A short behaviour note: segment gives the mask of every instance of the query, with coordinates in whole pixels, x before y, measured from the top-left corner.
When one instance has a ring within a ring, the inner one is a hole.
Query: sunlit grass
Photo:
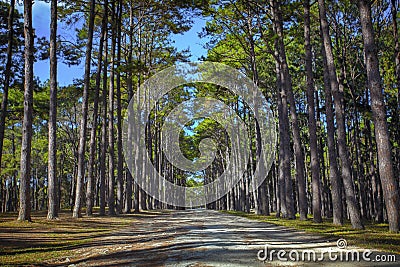
[[[296,220],[291,220],[279,218],[276,218],[275,213],[268,216],[235,211],[222,211],[229,214],[245,217],[254,220],[275,224],[276,225],[288,227],[294,229],[329,237],[345,238],[350,246],[357,246],[370,249],[375,249],[400,254],[400,234],[397,234],[388,232],[388,224],[380,224],[366,223],[365,230],[361,230],[353,229],[350,223],[347,220],[343,226],[337,226],[332,223],[332,219],[324,219],[322,223],[314,223],[311,218],[305,221],[300,221],[298,217]]]
[[[77,248],[91,242],[95,238],[103,236],[122,229],[138,220],[137,216],[147,216],[146,212],[135,215],[124,215],[111,217],[107,216],[97,216],[89,217],[83,216],[83,218],[73,219],[69,211],[65,210],[60,213],[59,220],[46,220],[46,212],[34,212],[32,215],[32,222],[17,222],[17,213],[12,213],[0,214],[0,264],[5,265],[29,265],[43,263],[56,258],[69,257],[74,256],[72,249]],[[152,212],[149,216],[153,216]]]

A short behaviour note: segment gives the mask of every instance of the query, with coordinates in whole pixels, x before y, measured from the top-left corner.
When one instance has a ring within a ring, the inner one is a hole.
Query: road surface
[[[400,259],[397,255],[396,262],[381,264],[376,262],[376,255],[381,258],[389,255],[374,251],[370,256],[366,250],[348,247],[344,249],[338,248],[336,240],[328,239],[281,227],[215,211],[199,209],[198,210],[172,211],[139,217],[139,221],[124,229],[96,239],[81,247],[71,250],[71,255],[48,263],[67,266],[191,266],[195,267],[206,266],[399,266]],[[366,259],[372,260],[368,263],[363,258],[363,251]],[[357,259],[357,254],[361,260],[349,261],[353,259]],[[339,260],[342,253],[342,261]],[[349,260],[346,261],[346,254]]]

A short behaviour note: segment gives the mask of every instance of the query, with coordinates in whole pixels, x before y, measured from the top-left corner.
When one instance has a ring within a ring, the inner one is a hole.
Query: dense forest
[[[400,148],[400,49],[398,32],[399,0],[373,1],[366,0],[348,1],[205,0],[201,1],[161,0],[131,1],[119,0],[61,1],[51,0],[50,38],[37,38],[32,22],[32,1],[0,1],[0,92],[1,96],[0,137],[0,212],[19,211],[18,221],[31,221],[31,210],[48,210],[48,219],[56,219],[61,209],[70,209],[74,218],[95,214],[112,215],[154,209],[181,209],[153,198],[135,183],[135,177],[148,175],[143,168],[129,172],[123,153],[123,121],[130,100],[145,81],[161,70],[180,62],[189,62],[190,53],[186,50],[180,51],[174,46],[172,35],[186,32],[193,26],[195,17],[204,17],[208,22],[198,36],[206,41],[207,55],[200,60],[224,63],[240,71],[261,89],[275,115],[278,138],[275,160],[269,173],[261,186],[254,189],[254,168],[259,156],[260,132],[253,112],[240,96],[225,88],[211,84],[188,84],[174,89],[157,102],[149,115],[145,138],[148,154],[156,169],[169,181],[180,186],[195,187],[212,182],[225,171],[230,150],[229,133],[215,120],[208,118],[193,120],[180,133],[180,148],[188,160],[199,159],[201,140],[211,138],[216,144],[215,160],[207,169],[195,172],[181,170],[169,162],[162,148],[161,133],[164,121],[177,105],[187,100],[200,97],[210,97],[220,100],[236,112],[248,129],[251,145],[249,162],[243,177],[225,196],[207,205],[208,209],[231,210],[269,214],[274,213],[277,217],[322,222],[323,218],[332,218],[334,225],[342,225],[349,219],[353,228],[363,229],[366,222],[388,223],[388,231],[400,232],[400,197],[399,192]],[[62,63],[72,67],[84,64],[84,72],[68,86],[59,86],[57,66]],[[41,60],[49,61],[50,79],[42,82],[34,73],[33,63]],[[75,29],[73,38],[58,34],[59,24]]]

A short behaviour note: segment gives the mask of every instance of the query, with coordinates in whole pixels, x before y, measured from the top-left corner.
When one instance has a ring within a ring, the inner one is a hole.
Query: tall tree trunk
[[[8,17],[8,29],[7,36],[8,40],[7,45],[7,58],[5,70],[4,75],[4,84],[2,100],[0,118],[0,171],[1,169],[2,158],[3,150],[3,145],[4,135],[6,123],[7,108],[8,102],[8,91],[10,83],[11,72],[13,47],[13,39],[14,33],[13,28],[14,16],[15,4],[15,0],[11,0],[10,5]]]
[[[89,91],[90,87],[90,73],[91,63],[92,49],[93,35],[95,12],[95,0],[91,0],[90,5],[89,25],[88,32],[88,40],[86,46],[85,63],[84,84],[82,102],[82,115],[80,126],[79,144],[78,151],[78,172],[77,177],[76,190],[75,203],[72,216],[75,218],[81,217],[81,211],[83,192],[83,188],[85,169],[85,153],[87,130],[88,104]]]
[[[337,152],[335,135],[334,114],[331,91],[330,87],[329,74],[327,68],[327,63],[325,50],[322,44],[322,50],[324,71],[324,75],[325,101],[326,122],[327,132],[327,145],[328,149],[329,169],[329,177],[331,184],[332,199],[333,213],[333,225],[343,225],[344,221],[343,214],[342,189],[342,181],[341,177],[339,173],[339,169],[337,159]]]
[[[373,213],[374,221],[378,223],[383,223],[384,220],[383,215],[383,206],[382,189],[381,182],[377,174],[375,166],[375,157],[376,153],[374,153],[374,149],[376,146],[373,140],[372,135],[371,124],[370,120],[366,120],[365,125],[366,125],[367,143],[368,150],[369,156],[369,165],[370,163],[369,171],[369,175],[371,180],[372,186],[372,192],[373,204],[374,208]],[[365,92],[367,101],[369,98],[369,93],[367,89]]]
[[[278,58],[280,65],[280,74],[281,84],[284,91],[284,95],[281,94],[283,102],[283,109],[287,109],[288,106],[284,103],[286,97],[290,107],[290,113],[292,121],[293,143],[296,165],[296,179],[298,183],[299,195],[299,205],[302,218],[307,218],[307,203],[304,170],[304,157],[302,153],[301,145],[300,132],[297,117],[294,97],[291,78],[287,61],[284,43],[283,22],[282,13],[279,1],[272,0],[272,6],[274,25],[274,29],[277,36],[277,40],[276,42],[278,54]],[[293,192],[292,180],[289,169],[289,174],[285,176],[287,218],[291,219],[295,219],[295,214]],[[290,169],[290,154],[289,156],[289,167]],[[287,141],[290,145],[290,137]],[[289,134],[289,127],[287,131]]]
[[[48,210],[47,219],[52,220],[58,217],[58,188],[57,181],[58,183],[57,174],[57,157],[56,159],[57,151],[56,139],[57,119],[57,53],[56,55],[57,47],[57,0],[51,0],[51,7],[50,40],[50,100],[49,121],[48,123],[49,127],[48,160]]]
[[[130,213],[132,208],[132,175],[131,171],[134,171],[130,167],[126,174],[126,179],[125,202],[125,208],[124,213]],[[132,62],[133,38],[133,10],[132,1],[130,1],[130,9],[129,32],[129,39],[130,41],[128,53],[128,66],[131,66]],[[132,73],[132,68],[130,67],[127,71],[127,82],[126,80],[128,95],[128,99],[130,102],[133,96]],[[128,151],[132,151],[132,129],[130,126],[128,129],[128,141],[129,147]]]
[[[277,204],[277,208],[276,217],[280,217],[282,213],[282,217],[286,217],[287,211],[286,213],[285,189],[285,176],[290,174],[290,157],[287,156],[287,145],[285,145],[288,133],[288,120],[287,109],[283,111],[282,96],[284,93],[281,82],[280,73],[280,65],[278,60],[277,41],[275,39],[275,56],[277,59],[275,65],[276,74],[277,100],[278,117],[279,135],[279,151],[278,162],[277,166],[279,170],[277,180],[276,192]]]
[[[118,42],[117,55],[117,65],[116,63],[117,68],[116,81],[116,99],[117,121],[117,207],[117,212],[122,214],[123,204],[123,174],[124,170],[123,165],[124,162],[122,146],[122,116],[121,111],[122,113],[121,98],[121,77],[119,69],[121,58],[121,32],[122,6],[122,2],[123,1],[119,0],[118,3],[117,33]]]
[[[257,66],[257,61],[255,49],[255,41],[253,35],[251,16],[248,16],[246,25],[247,29],[246,33],[249,44],[249,53],[250,67],[252,74],[252,79],[255,85],[259,86],[259,78]],[[263,183],[257,188],[255,186],[255,178],[253,173],[250,173],[251,178],[252,190],[251,189],[254,199],[254,207],[256,214],[266,214],[266,201],[267,203],[266,194],[266,184],[264,179]],[[260,128],[257,122],[254,122],[255,129],[256,135],[256,161],[258,162],[261,151],[261,135]],[[253,103],[255,107],[257,106],[256,101],[256,92],[253,92]],[[254,109],[255,117],[258,117],[258,109]],[[251,13],[251,9],[248,4],[248,12]]]
[[[381,83],[381,79],[379,69],[379,63],[377,55],[377,48],[374,39],[374,35],[371,14],[371,6],[370,1],[360,0],[357,3],[359,9],[362,28],[366,66],[368,80],[368,84],[371,94],[371,103],[374,122],[378,156],[379,173],[383,188],[383,192],[388,216],[389,228],[390,232],[399,232],[400,228],[400,211],[399,213],[400,202],[398,184],[395,177],[393,166],[391,148],[389,137],[388,128],[386,120],[386,112]]]
[[[95,177],[95,173],[94,166],[95,168],[96,142],[96,138],[98,122],[98,107],[100,87],[103,57],[102,57],[105,35],[106,30],[107,32],[107,8],[105,5],[103,15],[101,31],[101,35],[99,43],[99,47],[97,68],[95,84],[94,100],[92,125],[90,137],[90,141],[88,169],[88,175],[86,191],[86,215],[91,216],[93,212],[94,198],[93,190],[94,190]]]
[[[109,174],[108,187],[108,199],[109,215],[115,215],[115,200],[114,185],[115,181],[114,172],[115,168],[114,149],[114,78],[115,68],[114,70],[115,62],[116,39],[115,28],[115,0],[112,0],[112,8],[111,19],[112,23],[111,44],[110,78],[109,85],[109,96],[108,129],[108,139],[109,165],[109,169],[108,176]]]
[[[138,183],[134,182],[134,212],[139,214],[140,210],[140,196],[142,193],[142,191]],[[141,65],[142,56],[141,53],[142,47],[142,43],[141,41],[142,37],[141,24],[138,29],[138,37],[137,35],[138,42],[137,47],[138,45],[138,54],[137,52],[138,61]],[[141,151],[136,146],[135,148],[135,166],[139,166],[139,162],[144,162],[141,158]],[[139,70],[138,74],[137,75],[137,95],[138,97],[141,89],[142,78],[141,75],[142,70]],[[138,179],[142,179],[138,177],[144,172],[144,168],[135,168],[135,175]],[[142,12],[143,12],[141,8],[140,7],[139,12],[140,13],[139,17],[141,20],[143,15]],[[138,140],[138,136],[134,136],[135,139]],[[137,134],[137,131],[135,131],[135,135]],[[135,116],[133,116],[133,119],[135,119]]]
[[[282,212],[282,217],[287,218],[287,208],[285,195],[286,189],[285,177],[290,175],[290,157],[289,150],[290,152],[289,141],[289,134],[288,130],[289,126],[288,121],[288,114],[287,108],[283,108],[288,105],[287,104],[286,96],[283,88],[281,84],[280,71],[279,63],[277,63],[277,85],[278,89],[277,96],[278,109],[279,125],[279,169],[278,186],[279,212],[277,214],[278,217]]]
[[[398,32],[397,16],[399,7],[396,3],[396,0],[391,0],[391,9],[393,25],[393,37],[395,45],[394,53],[395,61],[395,70],[397,93],[397,101],[396,112],[395,118],[393,118],[393,122],[395,126],[398,130],[400,127],[400,46]],[[397,147],[396,153],[397,167],[397,172],[400,172],[400,147]],[[394,134],[398,144],[400,144],[400,131],[396,131]]]
[[[107,77],[108,69],[107,71],[108,61],[108,46],[107,29],[105,29],[104,50],[104,62],[102,84],[102,119],[101,138],[100,161],[99,166],[100,164],[99,200],[99,207],[100,205],[99,213],[101,216],[105,215],[106,197],[106,161],[107,139]],[[107,18],[108,2],[109,1],[105,0],[104,6],[106,12],[107,12],[106,16]]]
[[[2,213],[6,212],[5,201],[5,195],[6,195],[4,186],[5,181],[4,180],[6,180],[4,179],[0,179],[0,190],[1,194],[0,197],[1,211]],[[4,182],[3,184],[3,180],[4,181]]]
[[[356,229],[363,229],[364,227],[361,218],[360,210],[357,204],[355,196],[354,184],[352,179],[351,170],[351,166],[349,158],[349,154],[346,141],[346,133],[344,117],[343,99],[343,95],[340,91],[334,61],[329,31],[329,26],[327,20],[324,0],[318,0],[320,16],[321,31],[325,53],[330,84],[330,89],[333,94],[337,120],[337,135],[339,154],[342,166],[342,174],[347,204],[352,225]]]
[[[14,188],[13,193],[14,197],[13,202],[13,211],[17,211],[18,203],[18,193],[17,178],[18,174],[17,167],[17,160],[16,147],[15,140],[14,125],[12,125],[12,135],[11,139],[12,143],[12,157],[14,160],[13,168],[14,168],[13,178],[13,182]]]
[[[312,188],[312,196],[313,218],[314,222],[318,223],[322,222],[321,209],[321,205],[320,172],[320,165],[318,153],[317,132],[315,114],[314,91],[314,80],[312,66],[312,50],[310,40],[310,5],[309,0],[304,0],[304,26],[305,48],[305,63],[307,86],[307,95],[309,123],[310,146],[311,160]],[[307,218],[300,218],[304,220]]]
[[[354,154],[355,158],[354,160],[357,165],[357,173],[356,177],[358,177],[359,194],[361,207],[361,214],[363,219],[368,219],[367,204],[367,188],[365,178],[365,172],[363,163],[363,159],[361,151],[361,138],[359,129],[360,129],[359,117],[359,113],[356,106],[354,108],[354,131],[353,136],[354,140],[353,143],[355,152]],[[354,103],[356,103],[356,99],[353,99]]]
[[[33,90],[34,86],[33,75],[34,49],[34,34],[32,26],[32,10],[33,0],[24,0],[24,26],[25,48],[25,71],[24,94],[24,111],[22,131],[21,156],[20,167],[20,203],[18,221],[31,221],[31,212],[30,189],[31,165],[31,145],[32,141],[33,99]]]
[[[253,195],[254,199],[254,208],[256,214],[261,214],[266,213],[262,209],[262,202],[265,201],[265,190],[262,189],[265,188],[265,184],[255,189],[255,179],[254,175],[251,170],[249,174],[251,178],[252,189],[251,191]],[[254,45],[255,47],[254,41],[252,36],[248,36],[250,44],[250,56],[251,68],[253,76],[253,81],[258,87],[259,81],[257,67],[255,51]],[[258,162],[260,157],[261,149],[261,134],[260,129],[258,123],[254,120],[255,131],[256,137],[256,161]],[[254,90],[253,95],[253,103],[254,107],[258,107],[257,106],[256,92]],[[258,118],[259,113],[257,109],[255,109],[254,112],[256,118]],[[253,166],[252,160],[254,156],[251,156],[250,161],[250,166]],[[251,151],[251,146],[249,147],[250,151]],[[249,120],[249,125],[251,123]],[[249,24],[252,22],[248,23]]]

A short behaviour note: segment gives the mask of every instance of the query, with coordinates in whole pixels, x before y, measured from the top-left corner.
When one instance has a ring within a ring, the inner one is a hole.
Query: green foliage
[[[4,74],[6,63],[7,58],[8,36],[8,16],[10,4],[7,2],[1,1],[0,4],[0,91],[2,91],[4,84]],[[13,54],[12,58],[13,62],[23,62],[23,47],[24,43],[23,26],[23,21],[22,14],[16,9],[14,9],[13,32]],[[20,82],[22,78],[23,64],[12,64],[11,73],[11,77],[10,84],[12,85]]]

